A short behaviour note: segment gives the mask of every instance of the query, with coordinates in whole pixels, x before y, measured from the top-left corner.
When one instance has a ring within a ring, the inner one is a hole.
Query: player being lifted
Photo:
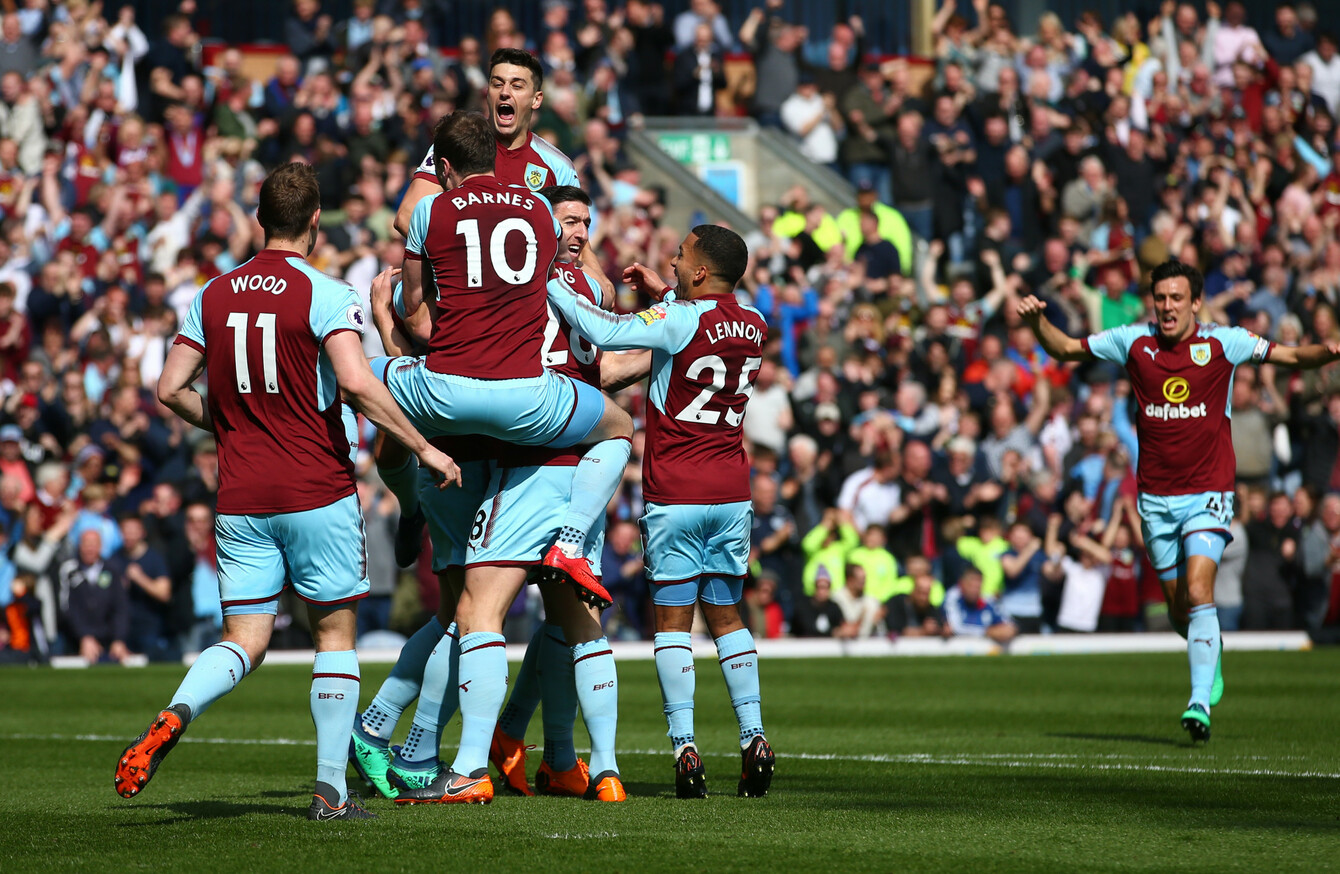
[[[700,602],[715,643],[726,685],[739,723],[743,771],[736,791],[742,796],[760,796],[768,792],[775,760],[762,728],[757,654],[752,636],[742,622],[738,608],[748,561],[752,516],[748,461],[742,445],[742,422],[762,358],[767,326],[758,312],[737,302],[733,291],[745,272],[749,253],[736,233],[715,225],[699,225],[687,235],[673,261],[679,299],[625,317],[605,313],[578,295],[550,286],[550,302],[563,318],[603,350],[649,349],[650,385],[643,481],[646,510],[641,522],[648,580],[652,583],[655,609],[655,657],[675,760],[676,787],[679,797],[706,797],[704,768],[695,744],[693,724],[695,677],[690,636],[695,607]],[[650,268],[635,264],[624,272],[626,282],[659,298],[671,289]]]
[[[572,162],[557,148],[531,131],[534,113],[543,103],[543,69],[537,57],[521,49],[503,48],[495,51],[489,61],[489,81],[486,101],[495,137],[495,176],[504,183],[524,186],[533,192],[552,185],[581,186]],[[424,521],[418,510],[417,492],[419,487],[413,458],[392,445],[376,451],[379,474],[401,503],[402,517],[397,531],[396,550],[398,563],[407,567],[418,553]],[[430,148],[415,172],[395,216],[395,228],[408,239],[410,220],[417,205],[424,197],[442,192],[442,182],[438,179],[434,147]],[[603,293],[612,300],[613,287],[594,258],[583,258],[583,269],[599,282]],[[412,311],[408,315],[412,322],[417,317]]]
[[[1082,361],[1104,360],[1123,365],[1131,382],[1140,450],[1137,469],[1138,503],[1148,555],[1161,580],[1173,626],[1187,640],[1192,694],[1180,722],[1193,741],[1210,738],[1210,708],[1218,703],[1223,691],[1220,630],[1214,600],[1214,582],[1233,516],[1236,463],[1231,438],[1231,386],[1236,366],[1269,362],[1291,368],[1316,368],[1340,358],[1340,343],[1294,347],[1279,346],[1241,328],[1197,323],[1203,300],[1204,279],[1197,269],[1173,259],[1160,265],[1150,274],[1156,322],[1119,327],[1083,338],[1067,337],[1044,316],[1046,304],[1031,294],[1019,303],[1018,311],[1048,353],[1059,360]]]
[[[373,363],[408,416],[431,433],[481,434],[524,445],[589,446],[573,471],[571,497],[557,542],[544,557],[544,565],[569,578],[581,597],[604,607],[611,601],[581,553],[587,536],[619,482],[630,451],[631,418],[596,389],[544,369],[540,357],[546,320],[544,289],[557,249],[558,231],[549,205],[542,196],[500,182],[493,175],[495,145],[492,127],[481,115],[458,112],[438,123],[434,142],[443,193],[420,200],[411,223],[410,238],[423,240],[422,252],[406,251],[434,276],[439,298],[429,302],[435,324],[426,359],[380,359]],[[488,776],[484,766],[508,674],[500,629],[511,598],[484,584],[472,585],[468,572],[455,618],[460,632],[460,708],[465,726],[457,766],[448,786],[461,790]],[[406,312],[414,312],[424,300],[422,285],[410,282],[415,266],[411,262],[404,289]]]
[[[316,652],[311,690],[311,710],[317,733],[317,784],[308,814],[311,819],[364,818],[371,816],[347,796],[345,776],[349,734],[357,704],[360,669],[354,648],[356,604],[368,591],[363,525],[339,400],[340,392],[372,421],[412,450],[425,468],[454,483],[460,479],[456,465],[415,431],[369,368],[360,343],[365,320],[358,296],[347,284],[319,272],[305,261],[316,239],[321,200],[314,170],[297,162],[277,168],[262,184],[257,217],[265,233],[265,247],[255,258],[207,283],[195,297],[157,386],[160,400],[187,422],[216,434],[221,472],[216,525],[218,578],[224,617],[222,640],[200,654],[166,708],[119,757],[114,780],[119,795],[138,795],[191,722],[262,663],[274,625],[278,599],[287,582],[308,605]],[[192,386],[205,369],[208,403]]]
[[[524,730],[542,697],[544,705],[545,759],[536,777],[537,788],[550,794],[583,796],[604,801],[625,800],[614,751],[617,716],[617,683],[613,656],[594,609],[577,601],[569,585],[541,582],[547,618],[532,638],[502,723],[493,733],[490,757],[514,792],[530,794],[525,768]],[[514,597],[538,566],[560,530],[580,452],[499,444],[489,487],[468,530],[467,578]],[[493,791],[491,780],[480,780],[467,791],[449,792],[449,775],[439,769],[437,757],[442,727],[456,709],[455,641],[445,637],[432,654],[423,673],[423,687],[410,735],[393,761],[390,782],[397,787],[397,803],[489,801]],[[579,188],[562,186],[543,189],[564,234],[550,285],[573,290],[599,306],[602,290],[579,269],[575,257],[585,244],[590,200]],[[551,312],[546,326],[543,361],[550,369],[593,386],[601,381],[603,365],[599,353]],[[593,777],[574,751],[572,731],[579,701],[592,743]],[[586,541],[585,554],[598,564],[604,528],[599,519]]]

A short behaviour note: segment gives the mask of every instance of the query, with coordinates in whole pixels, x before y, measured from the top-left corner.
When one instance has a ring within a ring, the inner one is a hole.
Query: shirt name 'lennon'
[[[748,340],[761,345],[763,341],[758,327],[750,323],[738,321],[730,321],[708,326],[704,332],[704,336],[709,342],[714,344],[725,339],[739,338]]]

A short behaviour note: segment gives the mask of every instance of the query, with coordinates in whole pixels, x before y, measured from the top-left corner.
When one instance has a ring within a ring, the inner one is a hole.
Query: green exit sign
[[[663,133],[658,135],[657,142],[660,149],[680,163],[687,164],[703,164],[728,160],[732,157],[730,139],[727,135],[716,133]]]

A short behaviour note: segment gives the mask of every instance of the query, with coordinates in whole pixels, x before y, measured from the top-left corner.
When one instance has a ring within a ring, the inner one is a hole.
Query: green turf
[[[1340,650],[1305,653],[1228,653],[1226,699],[1214,712],[1213,741],[1192,749],[1177,722],[1185,701],[1186,658],[1173,655],[911,659],[771,660],[763,666],[764,717],[779,760],[772,793],[762,800],[734,798],[738,759],[734,720],[713,663],[699,663],[698,732],[712,796],[705,801],[676,801],[653,667],[649,661],[621,664],[620,762],[631,800],[620,806],[561,799],[499,797],[490,807],[397,807],[374,800],[378,821],[323,826],[303,819],[315,768],[305,669],[267,666],[197,722],[140,798],[124,801],[112,789],[113,760],[177,686],[181,668],[0,671],[0,798],[0,872],[153,870],[158,872],[335,871],[728,871],[1319,871],[1340,865]],[[388,668],[364,668],[366,702]],[[201,742],[292,738],[292,745]]]

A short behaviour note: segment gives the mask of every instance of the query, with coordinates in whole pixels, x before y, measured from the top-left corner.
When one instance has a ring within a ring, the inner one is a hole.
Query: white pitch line
[[[1020,768],[1032,767],[1064,770],[1161,772],[1205,775],[1310,778],[1340,780],[1340,773],[1317,771],[1294,772],[1263,768],[1215,768],[1195,766],[1168,766],[1150,763],[1151,758],[1178,760],[1178,755],[1163,755],[1155,757],[1124,754],[998,754],[944,755],[923,753],[846,755],[791,752],[782,751],[779,758],[812,761],[846,761],[887,764]],[[315,740],[284,738],[226,738],[193,736],[181,738],[183,743],[267,746],[315,746]],[[0,740],[13,741],[33,740],[44,741],[125,742],[122,736],[86,734],[2,734]],[[616,751],[619,756],[669,756],[665,749],[624,749]],[[700,752],[707,757],[735,757],[735,753]],[[1270,757],[1254,755],[1240,758],[1270,761]],[[1119,759],[1137,760],[1131,763],[1111,762]],[[1279,757],[1287,760],[1300,757]]]

